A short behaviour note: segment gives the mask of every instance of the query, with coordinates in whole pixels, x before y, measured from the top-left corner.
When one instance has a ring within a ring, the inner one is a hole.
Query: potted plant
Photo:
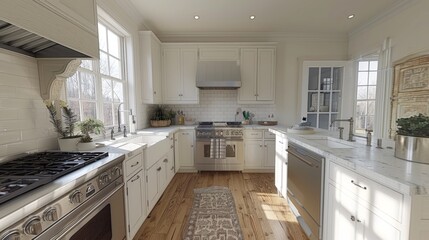
[[[91,136],[90,135],[91,133],[98,134],[104,132],[104,126],[103,122],[97,119],[89,118],[85,120],[78,123],[77,122],[77,126],[83,135],[80,139],[80,141],[78,144],[78,150],[85,151],[95,149],[95,143],[91,140],[93,140]]]
[[[162,105],[158,105],[153,108],[152,113],[150,117],[150,123],[152,127],[165,127],[170,125],[171,123],[171,116],[168,109],[164,106]]]
[[[395,157],[407,160],[421,162],[428,162],[429,150],[429,117],[422,114],[417,115],[406,118],[401,118],[396,121],[398,129],[397,130],[397,134],[395,140]]]
[[[55,132],[59,134],[58,142],[61,151],[77,151],[77,144],[80,140],[81,135],[75,133],[75,125],[77,122],[77,117],[71,108],[67,104],[66,102],[62,101],[58,101],[60,113],[57,112],[57,108],[55,105],[55,100],[46,100],[45,104],[49,112],[50,122],[53,124]]]

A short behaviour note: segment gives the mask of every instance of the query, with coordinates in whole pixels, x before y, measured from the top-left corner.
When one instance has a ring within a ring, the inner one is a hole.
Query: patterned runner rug
[[[214,187],[195,189],[194,192],[194,201],[187,224],[184,230],[184,240],[242,240],[243,238],[236,211],[233,197],[231,191],[226,187],[218,187]]]

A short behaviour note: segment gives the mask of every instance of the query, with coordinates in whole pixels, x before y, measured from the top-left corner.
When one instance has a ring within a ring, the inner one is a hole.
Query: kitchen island
[[[337,133],[316,129],[315,134],[303,135],[288,133],[286,127],[276,126],[269,129],[276,135],[276,139],[282,139],[287,143],[292,143],[325,157],[323,172],[322,212],[323,222],[321,229],[324,239],[356,239],[356,236],[364,236],[364,239],[424,239],[428,236],[429,218],[429,165],[414,163],[395,158],[393,149],[378,149],[374,146],[365,146],[364,144],[336,139],[333,135]],[[286,162],[288,157],[286,153]]]

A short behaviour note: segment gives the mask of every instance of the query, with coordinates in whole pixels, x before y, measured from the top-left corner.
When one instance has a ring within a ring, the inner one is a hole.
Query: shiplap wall
[[[0,49],[0,160],[6,156],[14,155],[27,152],[48,150],[57,148],[57,136],[53,129],[48,117],[48,113],[40,95],[37,65],[36,60],[33,58],[18,54],[2,49]]]
[[[195,121],[243,121],[242,111],[248,111],[255,114],[254,121],[264,120],[268,120],[268,115],[274,114],[274,118],[277,116],[274,104],[237,104],[237,98],[238,90],[200,90],[199,94],[199,104],[181,105],[169,105],[169,107],[176,111],[183,111],[186,117],[195,119]],[[235,114],[238,107],[242,110],[235,119]]]

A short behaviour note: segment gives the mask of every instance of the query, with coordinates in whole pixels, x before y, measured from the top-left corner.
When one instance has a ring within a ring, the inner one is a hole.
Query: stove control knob
[[[77,204],[82,202],[83,194],[78,190],[77,190],[73,192],[69,197],[71,203],[73,204]]]
[[[28,235],[38,235],[42,232],[42,228],[41,221],[40,217],[35,216],[26,221],[23,226],[24,230],[24,233]]]
[[[110,175],[108,173],[104,173],[99,176],[99,181],[100,185],[104,185],[109,183],[110,181]]]
[[[115,176],[120,176],[121,174],[121,169],[119,167],[115,167],[112,171],[112,174]]]
[[[22,239],[20,237],[20,232],[17,230],[13,230],[6,232],[3,236],[2,234],[0,240],[18,240]]]
[[[57,220],[58,220],[58,214],[56,208],[52,207],[51,207],[47,209],[43,212],[43,220],[45,221],[49,221],[53,222]]]

